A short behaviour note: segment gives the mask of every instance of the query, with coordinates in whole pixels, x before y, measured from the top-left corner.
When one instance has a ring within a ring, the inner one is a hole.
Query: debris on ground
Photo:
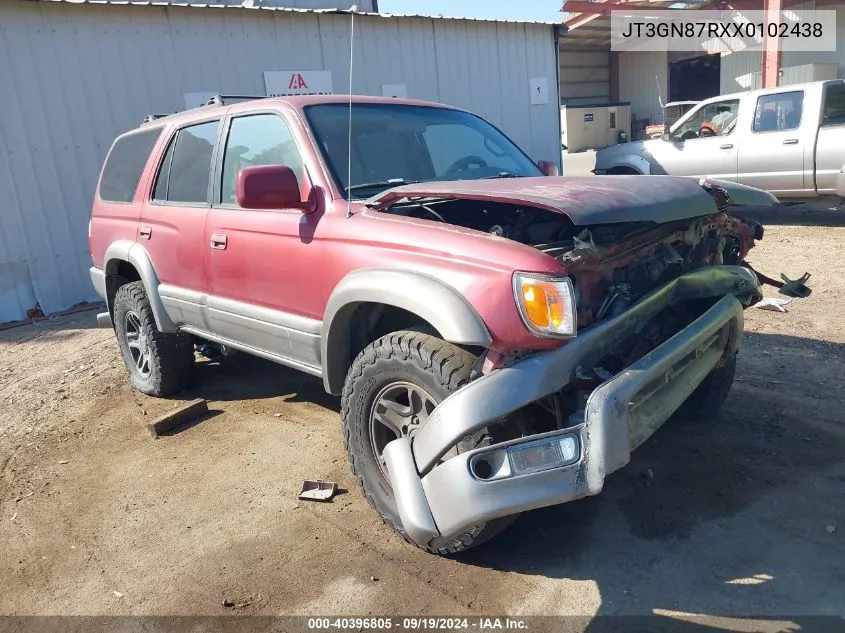
[[[806,283],[812,275],[806,271],[800,278],[794,280],[787,278],[785,274],[781,273],[781,278],[783,281],[783,285],[780,290],[781,293],[788,296],[803,298],[808,297],[812,290],[806,287]]]
[[[787,312],[786,306],[793,300],[789,299],[769,298],[764,298],[760,301],[753,305],[753,307],[766,310],[775,311],[783,313]]]
[[[121,598],[125,595],[122,593],[117,591],[113,591],[113,595],[114,595],[119,598]]]
[[[147,424],[147,428],[153,437],[157,437],[162,434],[167,432],[182,424],[194,419],[208,412],[207,400],[203,399],[196,399],[181,406],[159,417]]]
[[[311,480],[304,480],[298,499],[306,500],[323,501],[329,501],[335,494],[337,490],[337,484],[333,482],[328,482],[320,480],[313,481]]]
[[[836,526],[832,525],[827,525],[825,528],[826,532],[831,534],[835,532],[836,530]]]
[[[69,460],[61,460],[57,462],[59,463],[57,464],[64,465],[69,463]]]
[[[233,600],[227,598],[222,601],[221,606],[225,608],[236,610],[242,610],[260,600],[261,595],[254,597],[249,597],[237,600]]]

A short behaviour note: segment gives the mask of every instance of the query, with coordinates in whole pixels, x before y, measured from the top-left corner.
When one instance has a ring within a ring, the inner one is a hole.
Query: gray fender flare
[[[321,335],[321,355],[325,390],[334,396],[341,393],[347,372],[352,361],[350,357],[349,325],[356,308],[363,303],[374,303],[392,306],[406,310],[425,320],[435,328],[443,339],[452,343],[486,347],[492,343],[492,339],[482,319],[465,297],[454,288],[434,277],[412,271],[373,269],[361,269],[350,273],[341,280],[332,293],[326,306]]]
[[[143,246],[130,240],[118,240],[110,245],[106,251],[104,259],[104,270],[106,277],[117,273],[120,262],[126,262],[132,265],[138,272],[147,294],[158,329],[162,332],[175,333],[178,329],[166,312],[158,291],[159,281],[154,269],[149,255]],[[113,314],[113,306],[110,302],[109,312]]]

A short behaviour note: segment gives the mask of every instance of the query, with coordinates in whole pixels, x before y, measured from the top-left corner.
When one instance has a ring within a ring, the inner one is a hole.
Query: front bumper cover
[[[529,356],[469,383],[439,404],[414,438],[400,438],[389,443],[383,452],[404,530],[413,541],[424,547],[437,537],[451,538],[471,526],[497,518],[600,493],[606,476],[628,463],[631,452],[660,427],[723,359],[737,352],[743,329],[743,309],[761,298],[760,288],[754,273],[740,266],[712,266],[686,274],[647,295],[623,314],[584,330],[566,346]],[[574,379],[579,368],[589,368],[642,327],[645,322],[669,306],[686,300],[722,297],[698,319],[592,392],[587,402],[582,421],[564,430],[528,437],[478,449],[441,460],[461,439],[541,398],[562,389]],[[479,479],[470,467],[473,457],[523,443],[566,435],[577,435],[579,456],[572,464],[549,470],[491,480]]]

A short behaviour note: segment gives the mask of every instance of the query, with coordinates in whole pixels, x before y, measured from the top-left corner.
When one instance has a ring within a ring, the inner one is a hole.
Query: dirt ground
[[[812,297],[791,302],[786,314],[750,309],[737,382],[722,415],[704,425],[675,418],[642,447],[625,469],[610,477],[599,497],[522,515],[508,532],[487,546],[450,560],[413,550],[392,534],[365,503],[350,474],[342,447],[337,400],[325,395],[319,380],[243,355],[198,365],[198,384],[179,399],[208,398],[212,415],[171,435],[153,440],[144,424],[175,404],[131,392],[111,331],[95,329],[93,311],[0,331],[0,615],[381,614],[397,615],[659,614],[671,619],[691,614],[795,618],[815,614],[841,614],[845,606],[845,330],[842,317],[845,292],[845,215],[786,213],[765,219],[767,235],[752,253],[751,263],[771,275],[811,273]],[[345,490],[329,504],[303,503],[295,498],[305,478],[336,480]],[[724,628],[743,628],[730,618]]]

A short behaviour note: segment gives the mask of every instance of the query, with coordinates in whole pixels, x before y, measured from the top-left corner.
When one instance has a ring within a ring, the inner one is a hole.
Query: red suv
[[[161,397],[183,389],[192,371],[195,344],[209,341],[275,361],[321,377],[327,392],[341,396],[345,446],[368,501],[400,535],[422,548],[441,554],[467,549],[501,531],[518,513],[599,493],[606,475],[622,467],[634,450],[682,405],[696,415],[710,415],[724,402],[733,379],[745,308],[761,298],[758,278],[742,261],[763,229],[728,212],[740,205],[775,205],[772,195],[736,184],[667,177],[549,177],[497,128],[471,113],[439,104],[380,98],[321,96],[227,101],[223,99],[183,113],[151,119],[115,140],[99,178],[90,228],[91,277],[109,309],[97,319],[114,330],[134,388]]]

